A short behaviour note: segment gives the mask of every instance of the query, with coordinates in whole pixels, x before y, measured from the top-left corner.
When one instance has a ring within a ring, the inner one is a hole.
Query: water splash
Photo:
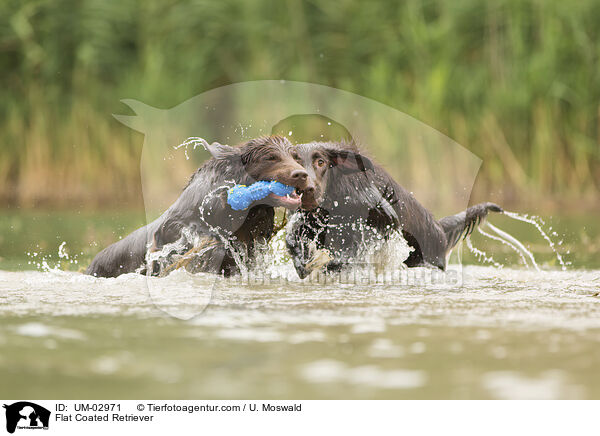
[[[527,261],[523,254],[518,248],[508,241],[504,239],[494,235],[492,235],[486,232],[480,227],[479,227],[477,231],[486,237],[499,242],[505,245],[506,245],[519,254],[523,263],[527,266]]]
[[[195,151],[198,147],[202,146],[204,149],[208,149],[208,145],[207,141],[202,138],[198,137],[190,137],[180,144],[172,147],[176,150],[183,149],[186,160],[189,160],[189,155],[188,148],[192,146],[192,151]]]
[[[355,242],[359,254],[349,259],[345,249],[331,253],[334,259],[345,261],[351,269],[357,271],[365,269],[378,271],[405,269],[404,261],[410,253],[411,249],[400,233],[384,238],[377,229],[360,219],[350,223],[336,223],[318,222],[319,228],[313,228],[317,239],[321,232],[328,230],[362,236]],[[187,266],[187,261],[182,265],[181,261],[201,258],[211,247],[207,247],[197,229],[188,228],[183,230],[182,237],[174,243],[165,245],[160,251],[146,253],[147,266],[159,262],[160,275],[167,274],[176,269]],[[288,276],[294,269],[285,245],[285,233],[282,228],[264,246],[258,244],[255,258],[252,264],[253,274],[257,272],[274,277]],[[229,252],[237,266],[242,279],[250,276],[250,272],[247,261],[249,255],[241,244],[237,244],[233,233],[218,226],[211,225],[205,215],[210,215],[209,201],[219,194],[222,190],[228,190],[234,185],[234,181],[225,181],[223,185],[216,188],[204,198],[199,208],[200,218],[204,226],[212,236],[217,238]],[[485,221],[477,229],[483,236],[502,243],[518,253],[524,265],[541,271],[534,256],[522,243],[508,233]],[[556,254],[563,270],[567,268],[554,243],[534,218],[512,212],[504,212],[508,217],[529,223],[535,226]],[[503,266],[487,253],[473,246],[472,239],[468,236],[465,240],[468,248],[480,261],[491,264],[500,270]],[[194,137],[174,148],[203,145],[207,143],[203,139]],[[157,273],[150,268],[148,274]]]
[[[225,181],[226,184],[219,186],[207,194],[199,207],[200,221],[209,230],[208,235],[204,232],[200,234],[196,228],[186,227],[182,229],[180,238],[176,241],[162,246],[160,250],[154,250],[151,243],[147,246],[146,263],[148,267],[142,266],[138,272],[145,271],[147,275],[157,274],[161,276],[169,273],[174,270],[188,265],[216,246],[214,243],[207,243],[209,239],[214,242],[213,237],[217,237],[224,247],[231,255],[241,274],[247,274],[248,270],[246,259],[248,254],[239,248],[233,233],[221,227],[211,225],[207,218],[208,202],[217,196],[220,192],[228,190],[236,184],[232,181]]]
[[[524,265],[528,267],[532,265],[537,271],[541,271],[532,252],[527,249],[522,243],[511,235],[495,226],[486,220],[477,230],[481,234],[486,237],[499,242],[507,246],[518,253]],[[514,212],[505,211],[502,213],[510,218],[530,224],[534,226],[549,245],[556,256],[562,270],[565,271],[568,263],[564,261],[557,249],[556,245],[542,227],[546,223],[539,217],[518,214]],[[467,238],[467,246],[472,253],[476,256],[479,261],[491,263],[498,268],[499,264],[492,259],[493,258],[486,253],[473,246],[471,240]],[[552,236],[558,236],[557,232],[551,232]],[[562,246],[562,240],[557,243]],[[548,231],[552,231],[551,227]],[[492,235],[488,231],[491,231]]]
[[[79,257],[84,255],[83,251],[77,254],[69,254],[66,240],[63,241],[58,248],[57,253],[58,259],[55,259],[53,254],[43,254],[42,251],[30,251],[26,253],[29,259],[27,264],[34,266],[39,270],[45,272],[60,272],[74,269],[76,270],[80,268],[79,261]]]
[[[555,254],[560,265],[563,271],[567,270],[566,264],[562,257],[556,248],[555,244],[543,229],[542,226],[544,223],[539,217],[517,214],[519,213],[505,211],[504,214],[514,219],[525,222],[531,224],[538,230],[541,235],[548,243],[550,247]],[[561,245],[563,241],[559,241],[559,245]],[[556,235],[555,231],[552,235]]]
[[[487,253],[473,246],[470,236],[465,239],[466,244],[468,248],[477,258],[480,261],[493,264],[496,268],[500,269],[503,268],[503,265],[495,261],[491,255],[487,255]],[[480,228],[477,229],[482,233]],[[494,238],[492,235],[487,236]]]
[[[499,237],[498,239],[502,240],[508,245],[512,247],[520,253],[522,258],[525,260],[525,256],[527,256],[536,270],[540,271],[538,266],[532,253],[519,241],[511,235],[505,232],[494,226],[491,223],[487,222],[484,225],[489,229],[493,231]],[[492,235],[489,235],[484,232],[481,233],[489,237]]]
[[[226,184],[216,188],[207,195],[203,200],[199,208],[200,216],[201,221],[220,239],[223,244],[225,249],[229,251],[233,258],[241,274],[248,274],[247,262],[245,261],[247,254],[236,248],[235,243],[236,238],[233,233],[223,228],[211,225],[205,217],[205,210],[208,201],[216,196],[218,191],[227,191],[235,185],[235,181],[225,181]]]
[[[59,247],[58,251],[58,255],[60,259],[70,260],[69,259],[69,255],[66,249],[66,241],[63,241]]]
[[[160,276],[164,275],[176,269],[175,266],[188,257],[192,247],[199,245],[199,236],[189,228],[183,228],[180,237],[177,241],[163,245],[160,250],[154,251],[150,243],[146,253],[146,262],[136,271],[139,273],[144,272],[148,276],[156,274]]]

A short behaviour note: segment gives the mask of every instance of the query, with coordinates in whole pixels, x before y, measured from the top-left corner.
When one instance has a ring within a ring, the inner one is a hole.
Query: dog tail
[[[489,212],[494,212],[503,213],[503,209],[499,206],[490,202],[486,202],[475,205],[457,214],[442,218],[439,222],[443,229],[446,235],[447,243],[446,252],[448,252],[461,240],[469,236],[486,218]]]

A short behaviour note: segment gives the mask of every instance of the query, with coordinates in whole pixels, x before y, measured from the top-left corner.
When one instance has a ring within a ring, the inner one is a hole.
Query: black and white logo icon
[[[14,433],[16,429],[48,429],[50,416],[51,412],[45,408],[34,403],[25,401],[21,401],[8,405],[2,405],[6,410],[6,429],[10,434]]]

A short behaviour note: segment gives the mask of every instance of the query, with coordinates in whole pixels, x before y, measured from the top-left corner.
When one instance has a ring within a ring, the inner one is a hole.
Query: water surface
[[[464,250],[460,287],[443,281],[435,283],[310,282],[295,280],[273,280],[259,283],[177,272],[166,278],[149,280],[134,273],[114,279],[97,279],[72,271],[33,271],[28,244],[44,244],[50,254],[65,240],[72,257],[79,250],[82,264],[98,247],[89,246],[85,237],[110,239],[113,227],[124,234],[137,224],[137,216],[125,217],[116,226],[109,216],[49,216],[45,218],[16,215],[2,217],[2,270],[0,274],[0,382],[5,397],[68,398],[600,398],[600,272],[594,244],[598,244],[598,225],[579,217],[559,221],[570,230],[561,248],[572,265],[564,272],[556,264],[555,259],[532,232],[529,239],[501,219],[494,223],[518,236],[534,251],[543,271],[538,272],[519,265],[517,256],[480,238],[473,242],[506,266],[500,269],[479,263]],[[30,241],[25,230],[4,231],[20,219],[22,229],[40,223],[30,231],[38,235]],[[212,298],[205,310],[195,290],[206,289]],[[282,277],[294,271],[283,260],[277,269]],[[163,295],[150,294],[154,285],[168,290]],[[174,318],[168,312],[193,316],[186,320]],[[71,222],[53,231],[52,222]],[[78,264],[67,263],[62,264],[75,271]],[[579,228],[568,226],[571,221],[579,222]]]

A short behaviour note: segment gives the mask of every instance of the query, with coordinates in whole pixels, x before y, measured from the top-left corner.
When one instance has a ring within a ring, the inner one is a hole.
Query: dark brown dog
[[[404,262],[408,267],[428,265],[446,269],[446,256],[459,240],[472,232],[477,225],[487,216],[488,211],[501,212],[502,208],[492,203],[478,204],[456,215],[443,218],[439,221],[381,167],[375,164],[350,143],[333,143],[313,142],[296,146],[292,152],[294,159],[306,169],[309,178],[315,181],[315,189],[303,196],[303,208],[291,214],[286,231],[286,243],[299,276],[305,278],[314,267],[316,253],[327,249],[328,258],[317,266],[325,265],[327,270],[334,271],[361,260],[362,251],[400,231],[413,250]]]
[[[240,255],[247,262],[251,262],[254,257],[256,246],[269,240],[274,229],[274,207],[279,206],[294,210],[302,204],[308,208],[313,207],[314,183],[302,166],[290,156],[292,146],[285,137],[271,136],[254,139],[236,147],[218,144],[203,144],[213,157],[196,172],[178,199],[162,216],[100,252],[87,269],[87,274],[102,277],[113,277],[149,267],[153,274],[159,275],[173,263],[173,256],[179,256],[198,244],[204,248],[196,253],[190,268],[194,271],[214,272],[229,275],[237,272],[236,255]],[[217,189],[226,185],[228,181],[248,185],[260,180],[275,180],[287,185],[295,187],[297,192],[287,197],[281,197],[271,194],[263,200],[255,202],[248,210],[235,211],[227,203],[227,189]],[[146,255],[150,246],[153,253],[165,251],[152,265],[146,265]]]

